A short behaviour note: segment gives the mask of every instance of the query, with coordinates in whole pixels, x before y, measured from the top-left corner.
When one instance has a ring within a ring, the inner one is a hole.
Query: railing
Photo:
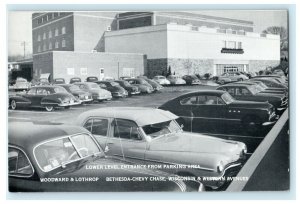
[[[288,190],[290,181],[289,174],[289,139],[288,130],[289,126],[288,119],[288,108],[280,118],[262,142],[248,160],[235,178],[247,178],[247,181],[243,180],[233,180],[226,190],[230,192],[243,191],[263,191]]]

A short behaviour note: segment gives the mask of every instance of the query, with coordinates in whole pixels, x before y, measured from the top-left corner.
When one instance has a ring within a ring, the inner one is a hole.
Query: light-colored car
[[[77,82],[73,84],[76,85],[82,90],[88,92],[92,94],[92,97],[94,101],[97,100],[95,101],[111,100],[112,98],[112,93],[104,89],[101,89],[96,83],[92,82]]]
[[[168,79],[167,80],[165,76],[162,76],[158,75],[160,76],[156,76],[152,79],[157,82],[161,85],[170,85],[170,81]]]
[[[179,117],[170,112],[154,108],[130,107],[106,107],[85,112],[77,117],[76,125],[82,126],[91,132],[108,155],[119,157],[129,161],[145,164],[161,165],[163,170],[180,175],[188,175],[202,178],[203,184],[214,189],[222,186],[227,182],[222,179],[231,176],[235,176],[243,164],[247,150],[245,144],[240,142],[225,140],[205,135],[192,133],[183,131],[176,121]]]
[[[31,85],[30,84],[26,79],[22,78],[20,78],[20,77],[16,79],[16,83],[13,85],[13,89],[18,90],[26,90],[30,89]]]
[[[223,73],[221,76],[230,78],[232,82],[239,81],[247,80],[250,78],[245,75],[239,72],[225,72],[227,73]]]
[[[227,83],[231,83],[232,81],[228,76],[224,76],[223,75],[219,76],[213,77],[215,79],[216,83],[221,84],[222,85]]]
[[[171,85],[185,85],[186,83],[186,81],[179,76],[177,75],[169,75],[167,78],[170,82]]]

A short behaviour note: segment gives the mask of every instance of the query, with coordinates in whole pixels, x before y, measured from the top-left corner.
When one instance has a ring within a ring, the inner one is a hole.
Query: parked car
[[[288,90],[288,86],[279,82],[276,80],[272,78],[268,77],[256,78],[256,77],[249,80],[251,81],[260,81],[264,83],[264,84],[270,88],[281,88],[286,90],[287,92]]]
[[[41,86],[45,85],[47,85],[45,86],[50,85],[50,83],[48,79],[46,78],[42,78],[38,79],[32,79],[31,82],[30,81],[32,87],[35,86]]]
[[[185,80],[187,85],[197,85],[201,84],[201,82],[196,75],[185,75],[181,78]]]
[[[16,91],[28,90],[31,86],[31,84],[24,78],[18,77],[16,80],[14,86],[13,84],[13,89]]]
[[[78,98],[76,99],[82,102],[80,103],[88,103],[92,101],[93,101],[92,94],[88,92],[86,92],[82,90],[77,86],[73,84],[60,84],[58,85],[64,88],[76,98]]]
[[[262,82],[261,81],[257,81],[251,80],[252,81],[246,80],[248,81],[233,82],[236,84],[247,84],[255,87],[256,90],[260,93],[274,94],[279,95],[285,95],[286,97],[287,93],[285,90],[281,89],[275,89],[277,88],[270,89]]]
[[[276,114],[279,115],[286,109],[288,104],[288,100],[286,96],[282,95],[278,95],[265,93],[260,93],[256,90],[254,86],[246,84],[236,84],[232,83],[232,84],[223,85],[217,88],[218,90],[222,90],[226,91],[233,97],[237,100],[247,101],[268,102],[274,106],[276,110]]]
[[[239,72],[225,72],[227,73],[223,73],[221,76],[230,78],[231,80],[231,82],[237,81],[241,81],[249,79],[248,77],[243,74],[242,74]]]
[[[143,79],[139,78],[134,78],[132,79],[124,79],[130,84],[134,86],[138,87],[142,94],[143,93],[152,93],[154,90],[152,86],[147,82]]]
[[[48,124],[41,124],[30,122],[11,122],[8,128],[8,180],[10,192],[97,192],[148,191],[204,191],[203,185],[198,181],[184,182],[180,177],[160,171],[142,167],[137,169],[129,168],[123,168],[136,165],[133,163],[112,157],[105,156],[104,152],[90,133],[82,127],[68,125]],[[125,178],[133,179],[144,178],[136,181],[123,180]],[[112,181],[111,178],[121,178],[123,181]],[[150,178],[164,178],[167,180],[155,180]],[[175,178],[174,181],[168,180],[169,176]]]
[[[143,79],[153,87],[154,91],[158,91],[164,88],[164,87],[155,81],[147,78],[145,78]]]
[[[56,78],[53,80],[53,84],[65,84],[65,80],[62,78]]]
[[[285,74],[283,70],[281,69],[277,69],[273,70],[273,73],[274,75],[285,76]]]
[[[116,84],[117,83],[127,91],[129,96],[136,95],[141,93],[138,87],[136,86],[131,85],[128,81],[122,80],[115,80]]]
[[[99,85],[100,87],[100,88],[110,91],[113,97],[118,98],[123,98],[128,96],[128,92],[122,87],[117,83],[112,81],[96,81],[95,83]]]
[[[264,82],[255,80],[249,80],[249,82],[256,83],[260,85],[264,90],[265,91],[270,92],[268,91],[273,92],[277,92],[288,95],[288,90],[287,92],[286,88],[276,88],[268,87]]]
[[[168,79],[167,80],[165,76],[161,76],[159,75],[154,77],[153,76],[153,80],[160,84],[161,85],[170,85],[170,81]]]
[[[71,77],[69,84],[72,84],[76,82],[81,82],[81,78],[77,77],[73,77],[72,79]]]
[[[263,138],[257,134],[261,129],[262,126],[271,126],[277,121],[274,107],[267,102],[240,101],[236,100],[225,91],[215,90],[206,90],[204,91],[198,91],[185,94],[170,100],[159,107],[161,109],[169,111],[181,117],[180,118],[179,123],[184,125],[183,129],[187,131],[198,132],[203,132],[208,126],[211,127],[211,132],[215,127],[219,131],[219,129],[223,129],[222,131],[226,132],[234,127],[240,127],[248,132],[253,133],[248,138],[243,135],[235,135],[234,137],[220,134],[218,137],[225,139],[233,138],[235,140],[243,142],[247,145],[248,151],[252,151],[259,145]]]
[[[101,89],[96,83],[92,82],[77,82],[73,84],[77,86],[80,88],[80,89],[91,94],[94,101],[98,101],[111,100],[112,98],[112,93],[104,89]]]
[[[135,77],[127,76],[123,76],[118,78],[121,80],[131,79]]]
[[[170,112],[158,109],[151,108],[131,107],[107,107],[85,112],[78,116],[76,124],[84,127],[94,135],[102,148],[106,150],[106,154],[116,156],[125,160],[143,164],[166,165],[173,164],[172,168],[165,168],[163,170],[180,175],[187,175],[199,177],[212,177],[217,178],[214,180],[202,180],[203,185],[216,189],[226,184],[226,181],[220,179],[221,177],[234,176],[241,167],[244,162],[246,150],[245,144],[238,142],[221,139],[199,134],[184,132],[175,120],[179,117]],[[187,168],[179,168],[183,166]]]
[[[288,86],[288,80],[286,76],[272,75],[260,75],[252,78],[270,78],[277,82],[285,85]]]
[[[229,76],[225,76],[221,75],[222,76],[214,76],[213,79],[216,83],[223,85],[223,84],[230,83],[232,82],[231,78]]]
[[[169,75],[167,78],[170,82],[171,85],[185,85],[186,83],[187,82],[180,77],[181,76],[175,75]]]
[[[94,82],[98,81],[98,77],[92,76],[90,76],[86,78],[86,82]]]
[[[73,95],[67,92],[63,87],[52,85],[49,86],[37,86],[33,87],[28,91],[24,93],[18,94],[9,98],[9,103],[11,108],[14,110],[18,108],[24,107],[28,107],[32,108],[33,107],[44,108],[48,111],[52,111],[57,107],[65,107],[66,109],[72,107],[70,106],[79,105],[80,101],[76,99]]]

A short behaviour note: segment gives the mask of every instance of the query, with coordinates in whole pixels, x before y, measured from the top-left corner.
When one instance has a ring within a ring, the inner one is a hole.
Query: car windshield
[[[167,79],[165,77],[161,76],[156,78],[160,79]]]
[[[119,84],[115,82],[111,82],[109,83],[113,86],[119,86]]]
[[[48,172],[64,165],[81,159],[92,155],[96,155],[101,153],[101,149],[97,145],[90,135],[84,134],[78,134],[80,135],[69,136],[49,141],[43,143],[39,145],[34,148],[34,155],[38,165],[44,172]]]
[[[80,88],[78,86],[74,85],[73,85],[68,88],[72,91],[80,91]]]
[[[253,94],[257,94],[259,92],[256,87],[255,85],[251,85],[253,86],[248,86],[249,91]]]
[[[228,104],[232,103],[235,99],[228,93],[224,93],[221,97],[225,102],[227,104]]]
[[[167,121],[159,123],[147,125],[142,127],[142,128],[146,135],[150,136],[153,139],[163,135],[175,132],[181,130],[180,126],[173,120],[169,120],[171,121]]]
[[[61,87],[55,87],[54,89],[54,93],[68,93],[65,88]]]
[[[127,81],[123,81],[121,82],[118,83],[125,85],[123,86],[131,86],[129,82]]]
[[[264,89],[260,84],[256,84],[255,87],[258,92],[265,90]]]

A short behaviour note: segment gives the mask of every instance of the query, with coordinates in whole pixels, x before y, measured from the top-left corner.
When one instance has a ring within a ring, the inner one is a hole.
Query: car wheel
[[[238,81],[243,81],[243,78],[239,78]]]
[[[45,106],[46,111],[50,112],[53,111],[54,107],[52,106]]]
[[[12,100],[10,104],[11,106],[12,111],[13,110],[17,109],[17,105],[15,100]]]

